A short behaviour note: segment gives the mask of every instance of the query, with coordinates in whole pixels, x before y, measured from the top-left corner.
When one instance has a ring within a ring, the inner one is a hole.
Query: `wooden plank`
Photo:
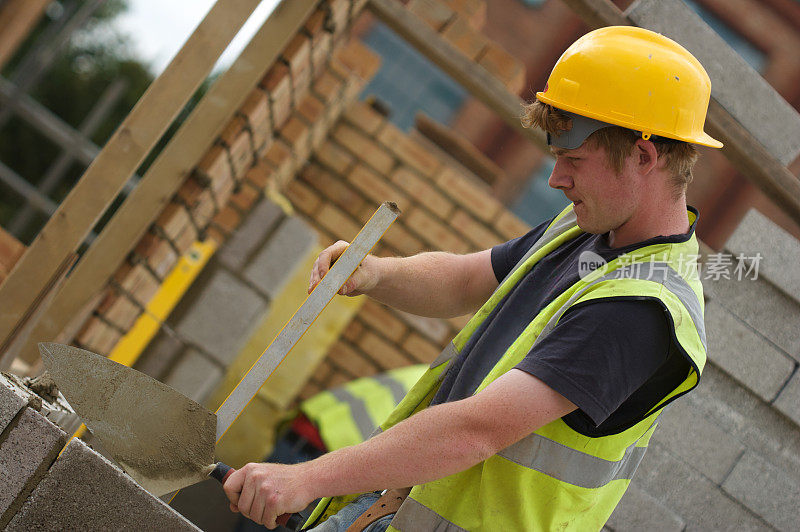
[[[51,0],[8,0],[0,3],[0,70],[4,67],[6,63],[13,55],[41,17]]]
[[[396,0],[369,0],[368,8],[382,21],[465,88],[476,98],[498,114],[500,118],[515,130],[541,147],[546,150],[546,139],[543,131],[523,127],[520,120],[523,100],[511,92],[496,78],[453,46],[417,16],[412,13]]]
[[[0,314],[0,354],[5,350],[6,343],[21,317],[29,311],[37,295],[52,277],[58,267],[68,255],[76,249],[197,88],[204,80],[218,58],[258,4],[260,0],[218,0],[164,71],[151,85],[52,217],[0,288],[0,300],[3,308]]]
[[[24,360],[35,360],[38,356],[34,341],[54,338],[71,318],[105,283],[163,208],[250,92],[263,77],[287,42],[297,31],[313,10],[317,0],[295,0],[281,4],[272,14],[231,67],[218,79],[187,119],[132,192],[87,251],[54,299],[50,307],[30,336],[31,340],[23,352]]]
[[[706,126],[710,134],[724,143],[723,153],[735,168],[758,188],[796,223],[800,226],[800,180],[774,156],[712,96],[706,121]],[[621,10],[608,0],[564,0],[590,27],[595,28],[611,25],[633,25]]]

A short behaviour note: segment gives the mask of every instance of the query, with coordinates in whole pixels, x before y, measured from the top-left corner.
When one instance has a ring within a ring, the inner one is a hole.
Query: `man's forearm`
[[[394,308],[418,315],[444,318],[458,316],[473,312],[484,302],[494,287],[470,270],[470,258],[443,252],[428,252],[405,258],[376,258],[378,281],[377,285],[366,293],[371,297]]]
[[[303,482],[307,485],[313,498],[371,491],[422,484],[466,469],[489,457],[496,451],[485,437],[485,428],[473,422],[470,416],[463,416],[459,411],[459,403],[448,403],[425,410],[367,441],[356,446],[344,448],[325,455],[315,460],[297,466]]]

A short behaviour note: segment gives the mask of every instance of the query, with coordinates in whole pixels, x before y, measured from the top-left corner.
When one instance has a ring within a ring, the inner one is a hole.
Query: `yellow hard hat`
[[[604,122],[641,132],[643,138],[648,139],[653,135],[716,148],[722,147],[722,143],[708,135],[703,130],[711,89],[710,79],[702,65],[690,52],[674,41],[657,33],[641,28],[625,26],[613,26],[594,30],[581,37],[562,54],[552,71],[544,90],[536,94],[538,100],[559,109]]]

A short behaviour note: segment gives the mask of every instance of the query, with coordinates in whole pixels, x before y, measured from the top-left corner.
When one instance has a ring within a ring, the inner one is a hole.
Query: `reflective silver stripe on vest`
[[[435,532],[466,532],[466,530],[445,519],[440,515],[434,511],[410,497],[407,497],[391,522],[391,526],[401,531],[405,531],[414,532],[418,531]]]
[[[430,369],[434,369],[440,365],[447,362],[457,355],[459,354],[452,342],[450,342],[430,365]]]
[[[405,396],[407,392],[405,386],[400,382],[389,375],[385,374],[382,374],[372,377],[378,382],[390,390],[394,400],[395,405],[400,403],[400,402]]]
[[[556,479],[576,486],[592,489],[601,487],[614,480],[632,478],[646,451],[646,447],[636,447],[635,443],[627,448],[622,459],[618,461],[610,461],[581,452],[534,433],[501,451],[498,455],[524,467],[538,471]]]
[[[360,433],[363,441],[369,438],[375,428],[375,424],[369,415],[364,401],[352,394],[344,388],[337,388],[330,391],[337,399],[347,404],[350,409],[352,417]]]
[[[615,270],[593,281],[573,295],[551,318],[542,330],[534,343],[535,346],[554,329],[562,315],[592,286],[603,281],[617,279],[634,279],[647,280],[662,284],[668,290],[679,299],[689,314],[694,324],[704,348],[707,349],[705,328],[700,303],[695,293],[688,284],[669,264],[662,262],[641,262]]]
[[[542,235],[510,271],[503,280],[503,282],[516,270],[532,255],[547,244],[567,231],[577,225],[577,216],[573,209],[561,219],[553,223]]]

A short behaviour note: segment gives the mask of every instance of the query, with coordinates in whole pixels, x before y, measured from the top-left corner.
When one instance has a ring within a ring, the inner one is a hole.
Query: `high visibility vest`
[[[588,437],[570,428],[562,419],[555,420],[491,457],[459,473],[414,487],[394,518],[389,530],[423,531],[498,530],[600,530],[623,495],[644,454],[662,408],[697,385],[706,357],[706,339],[703,318],[703,298],[695,261],[699,249],[694,234],[687,242],[654,244],[624,254],[584,276],[540,311],[484,377],[476,393],[518,364],[535,344],[552,331],[559,319],[571,306],[596,299],[631,298],[652,300],[664,306],[677,346],[691,367],[684,381],[657,403],[632,426],[613,435]],[[385,430],[429,405],[450,363],[495,307],[544,255],[581,234],[571,205],[556,217],[541,237],[453,341],[434,362],[380,428]],[[323,499],[309,519],[309,526],[337,511],[355,496]],[[689,221],[694,224],[695,214],[688,212]]]
[[[388,416],[427,369],[427,365],[419,364],[388,371],[378,375],[359,378],[334,389],[324,391],[301,403],[300,410],[317,428],[328,451],[360,443],[370,437],[384,419]]]

